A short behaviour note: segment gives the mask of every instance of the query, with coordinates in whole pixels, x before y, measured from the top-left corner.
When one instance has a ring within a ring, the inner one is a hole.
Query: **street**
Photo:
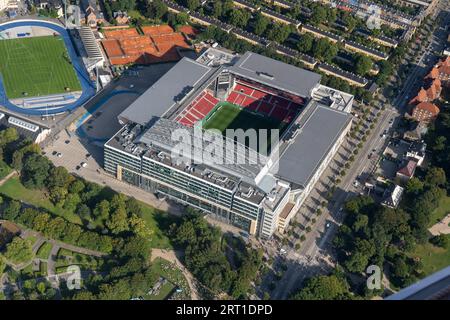
[[[371,158],[378,158],[389,140],[389,134],[392,128],[396,125],[396,121],[390,120],[403,116],[406,110],[407,103],[416,93],[430,67],[437,61],[434,52],[442,52],[447,35],[438,26],[432,36],[429,43],[422,51],[417,63],[410,72],[399,95],[393,100],[391,105],[386,104],[384,109],[380,111],[378,122],[368,137],[362,148],[356,156],[351,168],[341,182],[336,192],[333,200],[328,206],[327,211],[316,217],[316,222],[298,251],[290,247],[284,255],[275,252],[275,261],[283,261],[287,268],[271,294],[271,299],[287,299],[294,290],[299,288],[303,280],[317,274],[323,274],[332,269],[333,257],[331,242],[344,218],[342,207],[347,199],[356,194],[362,192],[361,182],[356,187],[354,183],[358,178],[366,177],[370,175],[375,160],[369,161],[368,154],[375,153]],[[443,17],[441,21],[441,26],[447,26],[448,12],[442,11]],[[440,3],[440,9],[446,4]],[[379,104],[384,104],[381,100]],[[437,17],[433,16],[431,20]],[[435,14],[439,13],[438,9]]]

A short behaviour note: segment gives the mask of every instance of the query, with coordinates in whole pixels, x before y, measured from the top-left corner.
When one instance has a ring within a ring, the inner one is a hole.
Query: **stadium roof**
[[[230,71],[236,74],[282,90],[285,90],[303,97],[310,97],[311,89],[320,83],[321,76],[319,74],[296,67],[252,52],[246,52],[230,69]]]
[[[183,58],[153,85],[126,109],[119,115],[119,118],[124,118],[128,120],[139,124],[144,125],[154,117],[161,117],[163,114],[177,103],[181,103],[186,96],[204,79],[213,68],[208,67],[188,58]]]
[[[347,113],[335,110],[319,103],[313,102],[309,111],[305,110],[304,121],[299,130],[299,134],[280,156],[278,171],[273,173],[281,178],[294,183],[303,187],[307,185],[309,181],[333,146],[351,119],[351,115]]]

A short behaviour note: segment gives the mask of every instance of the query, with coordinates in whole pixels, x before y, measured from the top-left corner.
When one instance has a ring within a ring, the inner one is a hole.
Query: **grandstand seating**
[[[279,121],[290,122],[302,106],[304,100],[299,97],[288,96],[284,93],[278,92],[275,90],[266,88],[262,86],[247,82],[243,80],[239,79],[236,84],[235,87],[228,97],[227,101],[266,115],[273,117]]]
[[[300,110],[304,102],[302,98],[295,96],[291,96],[285,93],[271,89],[239,79],[234,88],[228,96],[227,101],[240,106],[287,123],[291,122]],[[206,91],[203,91],[199,96],[195,98],[190,105],[177,116],[176,121],[187,126],[192,126],[197,122],[203,119],[214,107],[220,101]]]
[[[214,107],[219,101],[219,100],[214,97],[208,92],[204,91],[175,119],[182,124],[188,126],[193,126],[197,122],[203,119]]]

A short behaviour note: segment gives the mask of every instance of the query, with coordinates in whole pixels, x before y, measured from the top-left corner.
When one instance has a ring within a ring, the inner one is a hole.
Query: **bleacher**
[[[196,123],[204,118],[214,107],[219,101],[219,100],[214,97],[207,91],[203,91],[186,109],[177,116],[176,121],[184,125],[191,127]]]
[[[281,97],[281,93],[279,93],[275,90],[262,87],[262,86],[247,82],[243,80],[238,80],[233,90],[230,94],[227,99],[228,102],[238,105],[274,118],[280,121],[289,122],[293,119],[296,113],[302,108],[303,101],[300,97]]]
[[[276,89],[268,88],[262,85],[248,82],[242,79],[236,79],[235,86],[228,96],[226,100],[231,103],[264,115],[287,123],[291,122],[304,105],[305,101],[300,97],[277,91]],[[201,120],[219,103],[219,99],[215,98],[212,94],[205,90],[188,105],[174,120],[186,126],[191,127]]]

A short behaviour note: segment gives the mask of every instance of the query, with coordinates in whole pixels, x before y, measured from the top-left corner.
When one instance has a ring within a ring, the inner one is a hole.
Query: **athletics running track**
[[[16,27],[31,26],[43,27],[48,28],[58,33],[63,39],[74,68],[82,87],[82,93],[78,100],[71,104],[58,106],[53,106],[46,109],[45,107],[29,109],[22,108],[15,105],[8,100],[4,88],[1,77],[0,78],[0,104],[12,111],[29,115],[42,115],[57,114],[72,110],[84,104],[94,95],[96,91],[83,64],[77,55],[68,33],[64,27],[58,24],[49,21],[35,20],[16,20],[14,21],[0,24],[0,32]]]

